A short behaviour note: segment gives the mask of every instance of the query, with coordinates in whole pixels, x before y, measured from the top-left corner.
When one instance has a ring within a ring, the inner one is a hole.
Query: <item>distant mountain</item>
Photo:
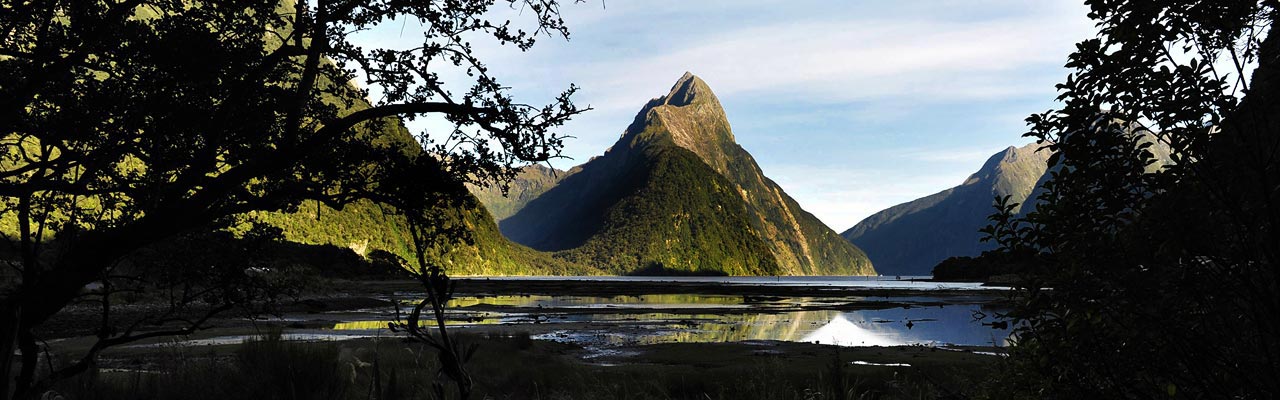
[[[570,172],[555,169],[541,165],[534,164],[523,167],[510,183],[507,193],[503,193],[501,187],[495,185],[484,187],[479,187],[468,184],[468,188],[496,220],[500,221],[513,215],[526,205],[527,203],[553,187]]]
[[[986,218],[994,213],[993,201],[996,196],[1011,196],[1010,202],[1020,204],[1013,212],[1023,216],[1036,209],[1037,199],[1045,192],[1043,185],[1060,166],[1048,167],[1048,160],[1052,154],[1047,150],[1037,150],[1042,146],[1034,143],[1019,147],[1010,147],[994,155],[975,173],[959,186],[922,198],[895,206],[874,214],[843,233],[844,237],[864,250],[881,273],[887,275],[929,275],[939,262],[951,256],[976,256],[987,250],[994,248],[994,244],[980,242],[982,234],[977,231],[990,223]],[[1127,132],[1139,135],[1140,141],[1153,144],[1148,149],[1156,160],[1147,168],[1147,172],[1154,172],[1172,163],[1169,146],[1156,140],[1155,134],[1138,124],[1127,124]]]
[[[1011,196],[1011,202],[1025,203],[1046,171],[1049,151],[1036,151],[1040,146],[1034,143],[1019,147],[1010,147],[990,157],[983,166],[960,185],[920,199],[894,206],[870,216],[842,234],[847,239],[866,251],[871,260],[883,275],[928,275],[939,262],[951,256],[976,256],[994,245],[980,242],[982,234],[977,231],[988,224],[987,217],[994,212],[993,199],[997,196]]]
[[[602,156],[592,159],[499,224],[503,234],[515,241],[540,250],[555,251],[557,257],[621,274],[647,273],[758,275],[865,275],[875,273],[863,252],[836,234],[803,209],[762,172],[751,156],[736,143],[723,108],[703,80],[686,72],[665,96],[648,101],[618,141]]]

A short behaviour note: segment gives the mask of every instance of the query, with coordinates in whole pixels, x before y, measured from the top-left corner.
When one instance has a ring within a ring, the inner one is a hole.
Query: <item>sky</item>
[[[1070,72],[1062,67],[1077,42],[1095,35],[1081,0],[918,0],[907,1],[725,0],[592,0],[562,5],[562,15],[571,32],[570,38],[544,37],[528,52],[477,37],[473,43],[478,54],[518,101],[544,105],[572,83],[581,87],[574,103],[594,108],[559,130],[574,137],[565,141],[564,158],[551,163],[564,170],[605,152],[618,138],[648,99],[664,95],[684,72],[689,71],[706,81],[723,104],[738,143],[755,157],[763,171],[806,209],[839,233],[877,211],[958,185],[991,155],[1007,147],[1027,144],[1025,116],[1054,108],[1055,86]],[[414,21],[393,21],[356,35],[355,42],[368,46],[394,47],[421,43],[421,25]],[[513,20],[518,25],[532,20],[526,9],[498,9],[489,15]],[[430,118],[410,123],[410,129],[433,129]],[[445,71],[444,80],[465,82],[456,71]]]

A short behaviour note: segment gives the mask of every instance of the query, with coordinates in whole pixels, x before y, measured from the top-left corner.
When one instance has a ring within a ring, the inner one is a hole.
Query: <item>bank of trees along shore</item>
[[[1023,269],[1009,317],[1015,325],[1017,339],[1005,371],[992,390],[993,397],[1066,398],[1274,398],[1280,395],[1280,336],[1276,316],[1280,310],[1277,263],[1280,257],[1280,39],[1275,30],[1280,8],[1278,1],[1138,1],[1086,0],[1100,31],[1098,37],[1080,42],[1066,65],[1074,71],[1059,88],[1061,108],[1029,117],[1030,134],[1051,151],[1050,177],[1033,212],[1020,219],[1008,211],[994,216],[987,230],[1000,245],[998,260],[1020,259]],[[1147,167],[1155,161],[1147,134],[1170,148],[1172,164],[1153,172]]]
[[[483,37],[526,50],[539,38],[569,35],[555,1],[501,1],[498,6],[524,7],[518,22],[488,20],[492,1],[186,1],[110,0],[17,2],[0,6],[0,125],[4,127],[0,187],[8,246],[0,309],[0,393],[17,399],[36,396],[53,382],[91,368],[102,349],[147,338],[192,332],[217,313],[240,311],[252,314],[278,294],[282,283],[270,274],[246,274],[242,263],[189,260],[158,264],[135,260],[140,253],[194,235],[220,230],[243,220],[237,217],[256,211],[293,211],[306,200],[337,208],[362,199],[380,203],[404,217],[417,251],[442,242],[467,241],[462,229],[427,211],[468,200],[461,180],[484,184],[508,177],[512,163],[543,161],[558,155],[562,138],[553,130],[581,110],[572,103],[573,86],[541,108],[516,103],[473,53],[469,41]],[[41,326],[69,305],[88,302],[101,306],[97,344],[68,363],[37,370]],[[349,33],[395,18],[418,19],[424,26],[422,47],[363,49],[349,40]],[[428,114],[442,115],[458,129],[420,136],[405,143],[373,139],[374,134],[399,124],[398,119]],[[121,294],[143,291],[165,298],[172,307],[131,321],[113,314],[111,308]],[[439,308],[445,278],[438,264],[420,256],[410,267],[429,289],[429,311]],[[443,66],[466,70],[472,82],[448,82],[466,91],[450,92],[436,72]],[[357,75],[383,95],[376,103],[366,103],[367,89],[350,84]],[[436,339],[443,358],[457,358],[456,349],[445,336]],[[449,371],[464,393],[465,372]],[[97,282],[101,288],[86,292],[85,286]]]

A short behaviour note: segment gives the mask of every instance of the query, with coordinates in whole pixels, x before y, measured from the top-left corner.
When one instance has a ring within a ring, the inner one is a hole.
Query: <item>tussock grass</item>
[[[531,340],[527,334],[495,336],[460,335],[460,340],[480,343],[480,350],[468,366],[476,380],[475,399],[637,399],[784,399],[813,400],[949,398],[983,376],[982,369],[963,364],[922,370],[853,366],[832,347],[790,355],[748,356],[736,354],[733,345],[699,345],[707,354],[698,354],[679,347],[655,350],[653,357],[641,357],[626,365],[599,365],[581,360],[576,346]],[[98,370],[62,384],[57,389],[67,400],[162,399],[220,400],[233,399],[301,399],[364,400],[431,399],[439,378],[437,356],[427,348],[395,339],[357,340],[338,342],[289,342],[276,333],[256,338],[230,350],[182,348],[167,349],[142,369]],[[950,354],[940,354],[937,366],[953,362]],[[439,381],[447,389],[451,384]]]

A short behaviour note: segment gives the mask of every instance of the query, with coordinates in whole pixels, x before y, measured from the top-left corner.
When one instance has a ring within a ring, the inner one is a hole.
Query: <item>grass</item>
[[[795,344],[777,352],[757,345],[731,344],[676,344],[645,347],[644,354],[623,365],[601,365],[583,361],[577,346],[529,339],[527,334],[498,336],[460,335],[462,341],[480,343],[481,349],[467,365],[476,382],[475,399],[745,399],[892,399],[947,398],[965,390],[967,383],[982,379],[990,364],[963,353],[930,351],[926,348],[842,349],[825,346]],[[432,399],[436,383],[451,389],[452,383],[438,381],[436,354],[423,346],[394,339],[373,339],[336,342],[289,342],[270,334],[238,346],[199,348],[171,348],[147,354],[136,354],[120,368],[96,370],[63,383],[55,389],[68,400],[151,399],[381,399]],[[859,367],[848,362],[855,357],[876,362],[909,360],[920,368]]]

